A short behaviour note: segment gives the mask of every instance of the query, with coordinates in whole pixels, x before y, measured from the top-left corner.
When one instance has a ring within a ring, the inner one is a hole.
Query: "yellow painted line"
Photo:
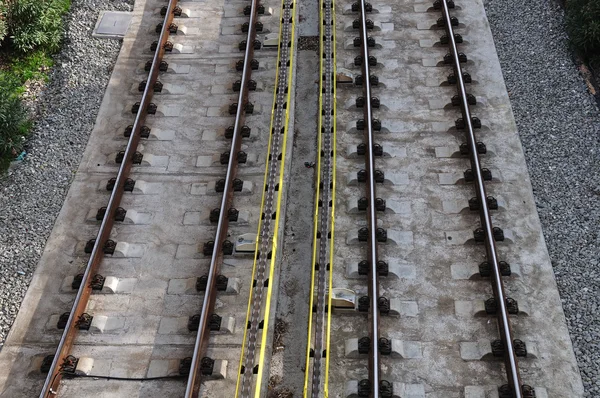
[[[276,217],[273,231],[272,254],[269,273],[269,284],[267,290],[264,319],[264,323],[259,356],[259,370],[256,376],[255,397],[259,398],[265,359],[267,335],[272,294],[277,247],[281,205],[283,189],[283,181],[285,166],[285,160],[290,111],[292,87],[295,28],[295,16],[296,4],[295,0],[291,2],[292,10],[291,43],[288,72],[288,91],[284,125],[283,144],[281,148],[281,161],[279,181],[279,186],[276,210]],[[273,94],[273,104],[269,132],[270,136],[265,167],[265,175],[263,184],[264,188],[267,184],[269,165],[269,158],[271,150],[272,135],[281,132],[272,132],[273,128],[275,112],[274,105],[276,103],[277,91],[279,84],[279,67]],[[252,287],[256,271],[257,261],[257,252],[259,248],[259,239],[262,223],[262,215],[259,219],[254,257],[252,276],[245,325],[250,321],[252,306]],[[243,375],[241,371],[244,361],[248,327],[245,327],[238,371],[235,397],[239,396]],[[260,215],[264,212],[266,192],[263,188]],[[280,62],[282,42],[280,37],[276,66]],[[282,0],[282,12],[286,1]],[[280,33],[283,22],[280,18]],[[271,161],[278,161],[275,157]]]
[[[311,378],[311,359],[310,354],[313,338],[312,334],[313,310],[314,301],[316,272],[315,265],[317,261],[318,251],[317,236],[319,224],[319,205],[321,174],[321,169],[322,131],[323,117],[322,112],[323,100],[322,96],[323,80],[323,32],[320,32],[319,51],[319,96],[317,138],[317,168],[316,173],[317,177],[313,216],[314,220],[311,267],[311,278],[309,300],[309,308],[308,329],[306,355],[305,376],[303,392],[304,398],[308,397]],[[323,12],[322,14],[323,4],[321,1],[319,9],[319,17],[322,25]]]
[[[323,38],[324,34],[321,30],[320,35],[319,59],[320,57],[319,103],[318,134],[317,140],[318,144],[317,151],[317,178],[315,200],[312,265],[309,307],[308,336],[307,342],[305,378],[303,396],[308,398],[311,375],[311,359],[310,354],[312,339],[313,306],[314,300],[316,271],[315,266],[318,254],[317,235],[319,224],[319,208],[318,204],[320,193],[321,171],[322,132],[323,118],[322,110],[323,102],[323,48]],[[332,162],[332,193],[331,198],[332,202],[330,224],[331,237],[329,248],[329,254],[328,305],[325,344],[326,355],[325,378],[323,390],[325,398],[329,396],[329,369],[330,347],[331,317],[332,300],[331,295],[332,288],[334,233],[335,218],[336,158],[337,151],[336,144],[336,121],[337,117],[336,106],[337,89],[336,84],[336,76],[337,72],[335,51],[336,45],[335,1],[332,1],[332,23],[333,37],[332,41],[333,63],[333,94],[332,99],[333,103],[332,144],[333,157]],[[319,6],[321,27],[323,23],[324,0]],[[329,204],[323,203],[323,208]]]
[[[332,310],[333,270],[334,272],[334,243],[336,195],[336,166],[337,162],[336,158],[337,154],[337,89],[337,67],[336,44],[336,19],[335,0],[332,0],[333,38],[332,42],[333,62],[333,70],[334,74],[333,81],[333,127],[332,152],[333,150],[332,191],[331,225],[330,254],[330,274],[328,288],[328,306],[326,336],[326,357],[324,391],[324,397],[329,398],[329,381],[330,351],[331,320]]]

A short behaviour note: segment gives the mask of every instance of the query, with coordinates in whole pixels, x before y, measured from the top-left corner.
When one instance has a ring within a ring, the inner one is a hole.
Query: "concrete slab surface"
[[[410,1],[380,6],[381,10],[370,15],[374,21],[393,24],[393,30],[385,32],[373,30],[371,34],[381,45],[371,49],[370,54],[377,57],[378,64],[371,72],[379,77],[380,83],[372,92],[381,99],[381,107],[375,110],[375,117],[382,121],[382,132],[376,134],[376,142],[385,148],[401,146],[406,148],[406,156],[376,158],[376,167],[387,173],[406,173],[404,184],[378,185],[378,195],[388,200],[402,200],[409,203],[408,212],[379,215],[379,225],[390,230],[412,232],[412,241],[380,245],[380,257],[386,261],[414,264],[415,273],[396,278],[380,278],[381,294],[391,299],[414,301],[417,310],[409,314],[381,318],[382,335],[390,339],[419,344],[419,355],[381,356],[383,377],[391,382],[421,385],[427,397],[463,397],[465,387],[505,384],[504,366],[496,360],[490,360],[485,350],[461,351],[461,347],[479,347],[482,339],[486,342],[499,338],[495,318],[477,315],[473,303],[491,297],[491,285],[486,279],[453,275],[452,268],[476,266],[486,259],[483,247],[474,243],[472,232],[479,224],[477,213],[453,210],[444,203],[466,203],[474,194],[472,186],[464,183],[461,173],[470,166],[467,157],[436,156],[436,148],[459,148],[465,134],[454,127],[454,121],[461,116],[458,108],[447,106],[457,89],[443,84],[452,69],[440,62],[448,49],[436,43],[444,32],[434,27],[441,12],[428,12],[424,4]],[[482,156],[483,165],[493,170],[494,180],[486,185],[489,195],[503,198],[508,203],[492,213],[494,225],[511,232],[511,238],[498,245],[499,255],[520,271],[504,279],[507,294],[529,304],[529,310],[511,318],[515,338],[530,341],[531,354],[520,362],[523,382],[550,396],[581,397],[583,390],[531,191],[528,174],[489,27],[481,1],[465,3],[456,1],[457,8],[450,12],[460,20],[457,30],[466,40],[459,47],[470,59],[464,67],[473,77],[475,83],[468,85],[469,93],[485,100],[472,107],[473,114],[481,119],[483,126],[475,132],[494,151]],[[356,243],[358,229],[365,224],[364,213],[356,212],[350,200],[364,195],[364,184],[347,185],[347,181],[338,181],[338,203],[335,251],[334,286],[366,294],[366,279],[347,278],[345,263],[366,259],[366,245]],[[367,355],[358,360],[347,352],[349,340],[368,335],[367,316],[338,314],[333,317],[330,386],[331,397],[346,397],[346,382],[367,377]],[[341,147],[354,147],[363,141],[353,125],[363,114],[351,104],[363,91],[350,85],[338,89],[338,126],[347,126],[346,130],[338,131],[338,142]],[[352,61],[359,51],[350,44],[357,31],[347,31],[346,26],[358,15],[339,12],[337,23],[338,43],[337,62],[356,74],[361,73]],[[338,175],[353,175],[364,166],[364,157],[339,156]],[[337,10],[348,9],[352,2],[336,3]],[[535,346],[538,354],[532,359]]]

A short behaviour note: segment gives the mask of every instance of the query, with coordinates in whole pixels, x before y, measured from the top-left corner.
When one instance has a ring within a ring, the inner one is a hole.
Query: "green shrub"
[[[57,51],[62,40],[63,28],[62,16],[69,8],[70,4],[70,0],[15,0],[8,8],[8,13],[7,17],[8,25],[8,33],[11,39],[11,43],[16,50],[23,53],[38,48],[43,49],[51,53]]]
[[[568,0],[566,4],[567,26],[570,38],[575,48],[585,57],[587,61],[592,62],[600,66],[600,0]]]
[[[0,72],[0,170],[4,170],[15,156],[21,149],[23,142],[23,137],[27,132],[30,126],[27,117],[27,113],[21,102],[19,93],[22,89],[21,83],[18,78],[13,75],[4,72]]]

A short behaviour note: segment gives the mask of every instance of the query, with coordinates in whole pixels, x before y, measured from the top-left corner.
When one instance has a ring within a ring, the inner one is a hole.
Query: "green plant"
[[[19,92],[21,88],[21,83],[15,76],[4,72],[0,72],[0,170],[4,170],[20,149],[23,143],[23,139],[30,127],[30,123],[27,118],[27,114],[20,100]]]
[[[13,47],[18,51],[24,53],[33,49],[40,48],[52,53],[58,50],[62,38],[63,30],[62,16],[69,8],[70,4],[70,0],[15,0],[8,8],[8,30]]]
[[[566,4],[567,26],[571,41],[576,49],[589,61],[600,65],[600,0],[568,0]]]
[[[44,50],[36,50],[12,59],[10,67],[10,71],[17,77],[18,77],[23,84],[29,80],[46,80],[48,76],[45,72],[53,65],[53,60]]]

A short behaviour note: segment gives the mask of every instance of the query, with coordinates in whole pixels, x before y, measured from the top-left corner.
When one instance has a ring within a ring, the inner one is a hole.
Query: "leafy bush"
[[[600,0],[568,0],[566,4],[567,26],[570,38],[575,48],[589,61],[600,66]]]
[[[62,16],[68,9],[70,5],[70,0],[16,0],[9,5],[7,17],[8,25],[8,33],[11,39],[11,43],[16,50],[23,53],[38,48],[43,49],[51,53],[58,50],[62,37],[63,29]]]
[[[15,76],[2,72],[0,74],[0,170],[5,169],[13,158],[22,145],[24,136],[29,128],[29,122],[27,118],[27,114],[20,100],[21,83]]]

